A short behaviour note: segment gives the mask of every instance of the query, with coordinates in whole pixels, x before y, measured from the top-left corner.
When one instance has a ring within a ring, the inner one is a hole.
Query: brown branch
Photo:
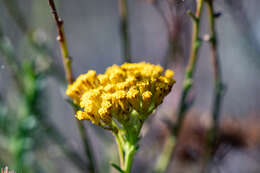
[[[216,26],[215,22],[216,16],[214,11],[214,7],[213,0],[206,0],[206,3],[208,7],[208,13],[209,29],[210,33],[209,40],[211,52],[211,56],[213,72],[214,80],[214,87],[213,104],[212,108],[213,126],[210,130],[208,134],[208,150],[206,154],[205,163],[203,168],[202,169],[203,172],[208,172],[208,163],[214,159],[213,151],[217,143],[217,139],[219,132],[219,120],[221,105],[222,100],[223,96],[223,85],[221,71],[220,64],[219,60],[220,61],[217,49],[218,43],[217,37]]]
[[[55,0],[48,0],[50,8],[51,8],[54,19],[56,23],[58,34],[57,40],[59,41],[60,45],[64,67],[65,71],[66,77],[68,84],[71,84],[74,80],[73,74],[72,73],[71,62],[71,58],[70,58],[66,40],[64,32],[63,21],[58,15],[54,1]],[[95,167],[95,163],[92,151],[93,151],[89,143],[89,139],[85,129],[84,125],[81,121],[77,120],[77,124],[81,139],[83,143],[84,151],[89,161],[89,171],[92,173],[97,172],[96,168]],[[74,111],[77,111],[76,107],[75,109],[74,107]]]
[[[214,1],[210,0],[205,1],[207,2],[209,15],[209,19],[210,35],[210,42],[212,61],[213,72],[215,88],[214,90],[213,107],[212,113],[214,122],[214,127],[217,128],[218,121],[219,119],[219,115],[223,93],[223,85],[221,71],[220,64],[219,60],[220,61],[217,49],[218,43],[216,30],[215,21],[215,15],[213,2]]]
[[[55,20],[57,27],[58,35],[57,40],[59,41],[61,50],[62,56],[65,72],[67,82],[70,84],[74,81],[74,78],[72,73],[71,62],[71,58],[70,58],[67,46],[67,44],[64,32],[63,21],[58,15],[55,4],[53,0],[49,0],[49,4],[51,8],[53,16]]]

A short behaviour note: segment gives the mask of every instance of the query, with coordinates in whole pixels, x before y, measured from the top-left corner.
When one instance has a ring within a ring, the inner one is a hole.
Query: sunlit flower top
[[[148,115],[152,113],[157,106],[162,103],[163,99],[170,91],[175,81],[173,79],[174,72],[170,70],[166,70],[163,75],[163,68],[158,65],[154,65],[144,62],[139,63],[126,63],[120,66],[116,65],[109,67],[104,74],[97,75],[95,71],[91,70],[88,73],[80,75],[75,82],[68,87],[66,94],[73,99],[74,103],[83,108],[76,113],[76,117],[80,120],[88,120],[97,125],[104,127],[110,127],[115,122],[125,125],[129,122],[137,119],[142,121],[146,119]]]

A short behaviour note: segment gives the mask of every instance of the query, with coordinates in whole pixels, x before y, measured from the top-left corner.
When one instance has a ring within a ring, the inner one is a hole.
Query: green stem
[[[113,133],[115,137],[117,144],[119,153],[120,163],[120,167],[123,168],[124,164],[124,153],[122,143],[118,135],[119,134]]]
[[[204,0],[197,0],[197,7],[195,15],[190,12],[187,13],[192,17],[193,21],[193,30],[192,41],[191,52],[188,64],[186,68],[185,78],[183,83],[183,87],[182,91],[181,98],[179,105],[179,110],[177,114],[177,122],[174,132],[173,130],[174,136],[178,136],[179,131],[181,127],[186,112],[189,108],[190,104],[187,104],[187,96],[189,92],[193,85],[193,76],[195,69],[196,64],[198,57],[199,50],[201,46],[201,40],[199,37],[200,26],[202,9],[203,9]]]
[[[118,0],[119,15],[120,19],[120,30],[122,42],[123,47],[123,51],[124,61],[127,62],[131,62],[131,58],[130,43],[129,28],[128,13],[128,9],[127,0]]]
[[[135,136],[132,138],[128,138],[125,136],[126,132],[122,130],[122,131],[113,132],[114,135],[116,140],[119,153],[120,161],[120,169],[125,173],[130,173],[133,161],[134,155],[137,150],[137,142],[138,140],[131,141],[131,139],[136,139],[136,134],[137,133],[131,134]],[[138,132],[138,134],[137,137],[139,134]]]
[[[173,136],[169,136],[169,138],[167,139],[163,149],[162,153],[159,157],[154,170],[153,173],[156,173],[165,172],[166,168],[167,170],[168,164],[169,163],[175,146],[175,138]]]
[[[171,156],[167,156],[169,153],[167,152],[162,152],[161,155],[158,160],[154,171],[158,173],[166,171],[169,165],[171,158],[174,153],[175,145],[175,141],[178,136],[180,130],[186,113],[190,106],[190,105],[187,101],[187,97],[191,88],[192,88],[193,84],[193,76],[195,69],[196,63],[199,55],[199,51],[201,46],[202,41],[199,37],[200,27],[201,17],[204,1],[205,0],[197,0],[196,12],[194,14],[189,11],[188,12],[188,13],[191,17],[193,21],[193,28],[192,39],[191,52],[188,64],[186,68],[185,76],[184,78],[182,91],[179,104],[178,107],[177,117],[177,121],[174,127],[171,135],[167,140],[165,144],[164,148],[170,145],[171,145],[172,149],[169,149],[170,153],[170,155]]]
[[[82,140],[84,148],[85,155],[86,155],[88,159],[90,164],[88,166],[89,171],[92,173],[96,172],[95,171],[94,159],[92,151],[90,149],[91,147],[89,142],[89,138],[86,132],[85,126],[84,126],[83,122],[82,122],[78,120],[75,121],[77,121],[77,125],[79,130],[80,136]]]
[[[124,165],[125,169],[125,173],[130,173],[131,171],[132,164],[134,156],[134,155],[137,150],[135,145],[130,145],[130,146],[126,152],[125,157],[125,167]]]

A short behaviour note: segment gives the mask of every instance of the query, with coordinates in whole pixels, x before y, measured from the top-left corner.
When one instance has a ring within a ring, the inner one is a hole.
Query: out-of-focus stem
[[[221,71],[220,64],[219,60],[220,61],[217,49],[218,43],[216,30],[215,21],[215,14],[214,9],[213,0],[208,0],[205,2],[207,2],[209,17],[210,40],[211,53],[212,59],[212,63],[214,79],[214,86],[213,107],[212,106],[213,125],[214,129],[216,130],[218,125],[219,115],[221,107],[221,103],[223,94],[223,85]]]
[[[131,62],[131,52],[130,48],[131,46],[129,30],[129,26],[128,11],[128,7],[127,0],[118,0],[119,15],[120,19],[120,30],[122,42],[123,51],[124,61],[127,62]]]
[[[44,129],[48,131],[48,133],[46,133],[50,139],[58,145],[63,152],[73,164],[83,171],[86,170],[86,163],[77,152],[73,150],[71,146],[64,142],[66,141],[66,140],[64,136],[49,122],[45,122],[45,120],[43,119],[37,119],[39,120],[42,127]],[[20,29],[25,35],[27,31],[28,33],[28,26],[19,8],[14,9],[15,5],[13,0],[4,0],[5,5],[11,17],[13,18],[17,25]],[[20,92],[24,92],[23,87],[20,80],[21,80],[18,75],[20,73],[19,64],[11,51],[6,51],[10,49],[3,49],[0,45],[0,50],[1,52],[6,58],[8,64],[11,68],[12,75],[14,76],[17,85]],[[37,50],[41,49],[37,47],[37,43],[34,40],[30,39],[32,46],[36,47]],[[3,35],[0,27],[0,38],[1,42],[4,40]]]
[[[48,0],[50,8],[51,8],[53,16],[57,26],[58,34],[57,40],[59,41],[61,50],[64,67],[66,76],[66,81],[67,79],[68,84],[71,84],[74,80],[72,72],[71,63],[71,58],[70,58],[66,40],[64,31],[63,22],[63,21],[58,15],[54,1],[55,0]],[[81,122],[77,120],[77,123],[80,134],[84,147],[85,153],[89,160],[89,171],[92,173],[96,172],[94,159],[92,151],[87,134],[86,135],[86,130],[82,122]]]
[[[189,11],[188,12],[188,13],[191,17],[193,20],[193,32],[192,39],[191,52],[188,64],[186,68],[185,77],[184,79],[182,92],[178,108],[179,108],[177,115],[177,122],[175,127],[173,131],[174,136],[177,136],[181,127],[186,112],[189,108],[189,104],[187,104],[187,96],[189,92],[193,85],[193,76],[195,69],[196,64],[198,57],[198,53],[202,42],[200,38],[199,39],[200,23],[201,15],[203,7],[204,0],[197,0],[197,4],[196,13],[194,14]]]
[[[94,157],[92,151],[93,151],[91,146],[90,146],[88,134],[87,135],[86,130],[83,123],[81,121],[77,120],[75,121],[77,121],[77,125],[80,133],[80,136],[83,142],[84,148],[84,150],[89,162],[88,168],[91,173],[93,173],[97,172],[96,168],[95,167],[95,162]]]
[[[168,165],[170,162],[171,156],[175,146],[175,137],[171,135],[171,136],[168,137],[165,144],[164,145],[163,150],[156,163],[155,168],[153,172],[154,173],[158,173],[165,172],[166,168],[167,170]]]
[[[213,153],[212,151],[215,145],[216,140],[217,136],[219,120],[219,116],[220,112],[222,99],[223,95],[223,85],[221,71],[220,64],[219,60],[220,61],[217,49],[218,43],[216,29],[215,20],[217,16],[215,15],[214,8],[213,0],[206,0],[206,1],[208,8],[208,12],[209,18],[208,16],[210,34],[209,39],[211,51],[212,66],[213,70],[214,82],[214,90],[212,110],[213,125],[209,132],[208,141],[208,150],[205,157],[205,162],[202,168],[202,173],[204,173],[208,172],[208,165],[210,161],[212,161],[213,157]]]
[[[175,141],[178,135],[186,112],[189,108],[190,105],[187,102],[187,96],[193,84],[193,76],[195,69],[196,64],[198,57],[199,50],[201,46],[201,40],[199,37],[200,26],[202,9],[203,9],[204,0],[197,0],[196,9],[195,15],[189,11],[188,12],[188,13],[191,17],[193,21],[193,28],[192,39],[191,52],[188,64],[186,68],[185,76],[183,84],[182,92],[178,108],[179,108],[178,112],[177,113],[177,121],[174,127],[171,135],[167,140],[165,144],[169,145],[169,143]],[[162,152],[162,154],[157,162],[154,172],[157,173],[165,172],[169,166],[170,161],[172,156],[173,156],[175,146],[173,143],[171,149],[167,149],[167,152]],[[168,146],[163,146],[166,147]]]
[[[21,12],[22,11],[17,8],[17,3],[16,5],[17,1],[15,0],[3,0],[3,2],[5,5],[10,15],[15,21],[15,22],[20,29],[24,32],[28,31],[28,26],[25,19],[22,14]]]

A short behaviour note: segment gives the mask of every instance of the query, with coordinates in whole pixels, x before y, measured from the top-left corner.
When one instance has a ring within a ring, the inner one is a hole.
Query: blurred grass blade
[[[125,173],[124,172],[118,165],[114,163],[110,163],[112,167],[113,167],[121,173]]]

